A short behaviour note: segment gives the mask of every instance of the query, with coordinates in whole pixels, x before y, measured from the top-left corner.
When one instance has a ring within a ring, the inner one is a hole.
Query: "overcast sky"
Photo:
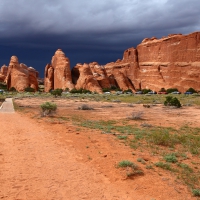
[[[200,30],[200,0],[0,0],[0,67],[4,64],[8,65],[12,55],[16,55],[21,63],[24,63],[37,69],[40,73],[40,77],[43,77],[45,65],[50,62],[52,57],[57,49],[61,48],[70,59],[72,68],[77,63],[91,62],[96,61],[103,64],[121,59],[124,50],[131,47],[136,47],[145,38],[154,36],[160,38],[172,33],[179,33],[186,34]]]

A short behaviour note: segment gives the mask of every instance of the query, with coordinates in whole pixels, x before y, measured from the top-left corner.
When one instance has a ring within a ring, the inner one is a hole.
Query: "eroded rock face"
[[[124,52],[123,60],[118,60],[114,63],[109,63],[105,66],[106,72],[112,84],[117,86],[124,90],[129,89],[135,90],[136,89],[150,89],[158,91],[162,88],[176,88],[183,92],[191,87],[197,90],[200,90],[200,79],[199,75],[200,59],[200,32],[196,32],[188,35],[174,34],[170,34],[169,36],[158,39],[154,37],[150,38],[151,39],[146,38],[138,45],[136,49],[132,48],[129,49]]]
[[[105,67],[106,72],[109,78],[110,83],[114,86],[118,87],[123,90],[125,90],[130,89],[134,91],[135,89],[139,88],[139,83],[137,79],[138,62],[137,51],[135,48],[130,48],[124,52],[123,59],[121,60],[117,60],[114,64],[114,62],[106,64]]]
[[[8,69],[9,68],[5,65],[3,65],[0,70],[0,81],[3,82],[4,82],[5,79],[7,75]]]
[[[166,88],[178,88],[182,93],[186,90],[191,87],[197,90],[200,90],[200,79],[199,75],[200,59],[200,32],[196,32],[188,35],[174,34],[169,35],[168,37],[164,37],[160,39],[148,40],[143,41],[140,45],[137,46],[139,65],[139,70],[137,74],[137,78],[141,81],[141,88],[150,88],[153,90],[158,90],[163,87]]]
[[[91,91],[94,92],[102,93],[102,89],[97,80],[94,76],[90,67],[88,63],[87,65],[86,63],[84,64],[77,64],[72,70],[72,75],[74,84],[76,89],[86,89]]]
[[[8,91],[11,87],[14,87],[17,91],[21,92],[24,91],[25,88],[30,87],[34,88],[36,92],[37,89],[38,91],[38,83],[37,81],[38,73],[34,68],[30,67],[28,67],[24,64],[23,63],[19,64],[18,58],[16,56],[12,56],[9,64],[8,69],[7,75],[5,81],[7,84]]]
[[[63,90],[67,88],[71,90],[72,89],[74,88],[74,84],[72,82],[71,72],[70,67],[70,63],[69,59],[65,56],[64,51],[63,53],[61,49],[58,49],[55,53],[55,54],[52,58],[51,64],[47,64],[46,68],[45,69],[45,91],[47,92],[51,89],[55,89],[59,88],[63,89]]]
[[[72,79],[76,88],[78,89],[82,88],[98,92],[102,92],[102,88],[110,88],[111,86],[115,86],[123,90],[131,89],[133,92],[137,89],[149,89],[158,91],[162,88],[177,88],[180,92],[184,92],[191,87],[197,90],[200,90],[200,79],[199,75],[200,61],[200,32],[196,32],[188,35],[175,34],[171,34],[158,40],[156,37],[146,38],[135,48],[130,48],[125,51],[122,60],[118,59],[116,62],[112,62],[102,66],[95,62],[87,64],[78,64],[73,68],[71,74],[69,68],[69,61],[61,50],[57,51],[52,59],[52,63],[45,68],[45,79],[46,81],[45,86],[47,92],[51,88],[66,88],[73,89]]]

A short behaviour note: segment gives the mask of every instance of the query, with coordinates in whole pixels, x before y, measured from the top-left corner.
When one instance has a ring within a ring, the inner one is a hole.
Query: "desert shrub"
[[[46,116],[50,114],[54,111],[56,111],[57,107],[57,105],[53,103],[47,102],[44,103],[39,106],[41,107],[43,112],[43,116]]]
[[[79,94],[85,93],[83,94],[90,93],[91,95],[91,91],[90,90],[79,88],[81,89],[75,89],[75,88],[71,90],[70,89],[70,93],[81,93]]]
[[[200,189],[193,189],[192,192],[194,196],[200,196]]]
[[[127,90],[122,91],[125,93],[132,93],[132,90],[131,89],[127,89]]]
[[[142,111],[137,111],[139,112],[132,112],[131,116],[128,117],[128,119],[134,120],[138,120],[142,119],[143,113]]]
[[[178,160],[175,154],[173,153],[171,154],[167,154],[169,155],[164,156],[165,161],[167,162],[174,163],[178,162]]]
[[[166,92],[166,89],[165,88],[161,88],[159,92]]]
[[[176,97],[168,96],[167,96],[165,101],[164,104],[166,106],[176,106],[174,107],[180,108],[181,107],[181,103],[180,102]]]
[[[173,171],[173,170],[170,164],[161,162],[158,162],[154,164],[156,165],[154,166],[159,167],[166,170]]]
[[[187,164],[183,163],[177,163],[177,167],[178,166],[185,170],[186,171],[191,172],[189,173],[193,172],[193,169],[188,166]]]
[[[30,87],[26,87],[28,88],[25,88],[25,92],[35,92],[35,89]]]
[[[111,85],[110,89],[113,90],[119,89],[114,85]]]
[[[191,88],[189,88],[186,92],[198,93],[197,92],[195,89]]]
[[[75,88],[71,90],[70,89],[70,93],[82,93],[82,89],[75,89]]]
[[[52,89],[51,94],[55,96],[53,97],[61,96],[63,91],[63,90],[58,88],[58,89],[53,90]]]
[[[16,92],[17,91],[15,87],[11,87],[9,90],[9,91]]]
[[[178,139],[176,134],[170,134],[168,130],[152,130],[151,134],[148,134],[147,137],[147,141],[151,142],[157,145],[173,147],[174,145],[179,143],[180,141]]]
[[[77,108],[80,110],[92,110],[94,109],[90,106],[86,104],[84,104],[80,106]]]
[[[170,88],[166,90],[167,93],[171,93],[179,90],[176,88]]]
[[[0,89],[2,89],[6,90],[7,89],[7,85],[4,83],[0,83]]]
[[[143,89],[142,92],[144,94],[146,94],[152,90],[148,89]]]
[[[103,88],[102,91],[105,92],[110,92],[111,89],[109,88]]]
[[[93,93],[91,91],[86,89],[82,89],[82,93],[84,94],[88,94],[86,93],[90,94]]]
[[[125,167],[130,167],[136,169],[137,169],[137,165],[136,165],[132,162],[128,160],[122,160],[124,161],[121,161],[118,163],[118,167],[124,168]]]

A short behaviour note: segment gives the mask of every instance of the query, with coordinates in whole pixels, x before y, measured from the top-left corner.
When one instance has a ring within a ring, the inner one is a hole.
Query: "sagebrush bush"
[[[57,107],[57,105],[53,103],[47,102],[44,103],[39,106],[41,107],[43,112],[43,116],[46,116],[50,114],[54,111],[56,111]]]
[[[139,112],[132,112],[131,116],[127,117],[129,118],[127,119],[138,120],[142,119],[143,113],[142,111],[137,111]]]
[[[122,167],[122,168],[126,167],[130,167],[134,169],[137,169],[138,168],[137,165],[132,162],[128,160],[122,160],[124,161],[120,161],[118,164],[118,167]]]
[[[199,196],[200,198],[200,189],[193,189],[192,192],[194,196]]]
[[[173,152],[172,154],[168,154],[164,156],[165,161],[167,162],[174,163],[178,162],[178,160],[175,154]]]

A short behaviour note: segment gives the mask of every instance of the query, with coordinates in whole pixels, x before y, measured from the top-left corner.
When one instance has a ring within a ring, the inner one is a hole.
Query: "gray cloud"
[[[1,1],[0,6],[0,17],[1,33],[6,36],[11,36],[19,34],[38,34],[43,33],[60,34],[64,34],[76,32],[87,32],[89,31],[97,33],[99,32],[120,31],[127,28],[132,30],[145,31],[148,29],[151,32],[157,32],[152,29],[155,28],[159,30],[166,27],[171,29],[188,28],[188,32],[193,31],[200,25],[199,18],[200,20],[200,13],[198,9],[200,6],[199,0],[150,0],[152,1],[146,0],[141,1],[139,0],[104,0],[100,1],[92,0],[55,0],[57,1],[49,0],[7,0],[5,1]]]
[[[199,13],[200,4],[200,0],[122,0],[102,0],[100,1],[94,0],[29,0],[0,0],[0,50],[6,49],[5,58],[9,53],[12,55],[14,50],[21,55],[26,55],[26,60],[29,58],[31,65],[37,65],[35,58],[39,58],[41,66],[42,60],[42,56],[36,52],[49,52],[43,57],[47,58],[49,55],[49,60],[56,49],[61,48],[65,50],[67,55],[69,54],[75,59],[71,63],[90,61],[98,61],[103,63],[116,60],[122,54],[125,49],[139,44],[144,38],[153,36],[160,37],[165,36],[171,33],[181,33],[185,34],[200,30],[200,11]],[[28,51],[32,54],[35,60],[28,55]],[[4,58],[0,59],[0,64],[5,64],[1,62]],[[44,60],[44,65],[48,61]]]

